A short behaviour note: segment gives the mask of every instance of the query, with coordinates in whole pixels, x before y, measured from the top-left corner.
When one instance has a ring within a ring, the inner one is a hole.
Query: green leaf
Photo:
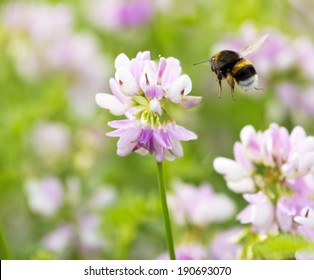
[[[253,246],[253,253],[254,259],[295,259],[295,251],[302,249],[314,250],[314,244],[300,236],[294,236],[286,234],[282,234],[274,237],[270,237],[263,241]]]

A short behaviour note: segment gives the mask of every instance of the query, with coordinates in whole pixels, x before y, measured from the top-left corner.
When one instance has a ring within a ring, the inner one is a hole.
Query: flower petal
[[[129,68],[130,64],[130,60],[124,53],[120,53],[122,54],[119,54],[115,60],[115,66],[116,70],[121,67]]]
[[[109,81],[110,88],[114,96],[122,103],[126,103],[128,102],[128,98],[124,95],[121,93],[120,88],[118,84],[115,79],[111,78]]]
[[[145,92],[146,96],[149,99],[153,99],[151,98],[156,97],[160,100],[161,100],[164,94],[164,93],[163,89],[159,86],[155,85],[156,86],[149,86],[147,87]]]
[[[123,104],[114,96],[110,94],[103,93],[100,93],[96,94],[95,100],[98,106],[99,106],[110,111],[113,115],[122,115],[127,111],[128,107],[128,105],[127,104]]]
[[[304,130],[301,126],[296,126],[291,132],[290,137],[290,141],[292,146],[294,146],[299,143],[300,143],[306,138],[306,134]]]
[[[175,157],[179,158],[183,157],[183,148],[180,142],[181,141],[179,141],[175,139],[171,138],[170,140],[171,144],[172,147],[170,151]]]
[[[248,125],[244,127],[243,127],[240,133],[240,137],[241,141],[242,142],[244,146],[246,146],[251,138],[253,136],[257,133],[256,132],[253,126],[252,125]]]
[[[237,181],[227,181],[227,185],[230,190],[236,193],[250,193],[255,191],[255,188],[254,183],[251,177],[246,177],[248,178],[244,178]]]
[[[202,97],[198,96],[185,96],[182,98],[181,105],[182,107],[186,109],[194,107],[199,104],[202,99]]]
[[[242,165],[235,161],[227,158],[222,157],[218,157],[214,160],[213,164],[215,171],[227,177],[228,182],[229,181],[237,181],[246,177],[250,176],[249,172]]]
[[[121,91],[126,95],[131,96],[136,94],[139,90],[139,88],[135,80],[135,79],[131,73],[130,70],[124,67],[119,67],[121,68],[118,68],[115,74],[115,80],[119,83]]]
[[[160,115],[161,115],[162,109],[160,103],[160,102],[157,98],[153,98],[152,100],[151,98],[150,105],[149,104],[151,111]]]
[[[131,126],[133,125],[135,121],[133,120],[126,119],[122,120],[117,120],[109,122],[108,123],[109,126],[113,128],[128,128],[126,127]]]
[[[143,91],[145,92],[148,86],[156,86],[157,84],[157,76],[155,67],[156,67],[155,63],[147,61],[146,60],[143,72],[140,79],[140,85]]]
[[[175,103],[181,103],[183,96],[184,96],[191,92],[192,87],[192,83],[190,78],[188,75],[184,74],[174,81],[166,93],[166,97],[170,100]]]
[[[167,90],[175,80],[179,77],[181,73],[180,61],[172,57],[168,57],[170,58],[167,58],[167,63],[161,82],[161,84],[164,90]]]
[[[193,132],[183,127],[178,125],[171,124],[167,126],[167,129],[170,135],[174,138],[178,140],[185,141],[193,140],[197,139],[197,135]]]
[[[158,76],[157,74],[158,80],[161,84],[161,80],[167,65],[167,60],[165,58],[161,57],[159,61],[158,68],[158,72],[157,70]]]

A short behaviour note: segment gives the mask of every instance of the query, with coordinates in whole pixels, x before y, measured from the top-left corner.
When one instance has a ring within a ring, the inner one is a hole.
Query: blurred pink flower
[[[280,100],[282,105],[291,112],[295,119],[298,119],[306,121],[310,115],[312,118],[314,115],[314,96],[313,91],[314,85],[309,85],[304,88],[299,88],[296,84],[289,82],[283,82],[276,87],[277,95]]]
[[[99,217],[92,215],[87,216],[83,216],[78,219],[78,224],[64,224],[60,226],[60,227],[44,236],[42,240],[42,244],[44,248],[51,251],[60,256],[65,256],[67,250],[69,250],[73,247],[83,253],[85,257],[93,257],[95,253],[99,252],[105,248],[105,241],[99,233],[99,229],[100,221]]]
[[[70,149],[71,140],[70,129],[66,125],[61,123],[45,122],[38,122],[35,126],[33,130],[31,140],[35,150],[43,157],[59,157],[68,153]]]
[[[210,185],[206,184],[203,184],[199,187],[195,187],[194,185],[177,182],[174,185],[174,192],[167,194],[170,209],[177,224],[191,224],[200,226],[204,226],[214,222],[221,222],[226,220],[232,216],[235,210],[235,206],[232,200],[224,194],[215,193]]]
[[[52,177],[47,177],[42,180],[28,180],[25,185],[25,188],[28,199],[29,206],[31,210],[41,215],[50,217],[55,215],[64,202],[64,192],[61,183],[56,178]]]
[[[235,227],[222,232],[217,233],[216,235],[211,242],[210,249],[210,258],[216,260],[235,260],[240,259],[241,250],[242,250],[241,246],[238,242],[238,240],[243,234],[243,230],[239,227]]]
[[[273,225],[274,221],[274,208],[273,204],[269,201],[268,197],[261,192],[254,194],[247,194],[243,195],[244,199],[250,204],[237,215],[237,219],[243,224],[252,223],[252,229],[256,232],[263,234],[267,233]]]
[[[60,257],[65,257],[69,248],[77,250],[86,257],[91,258],[97,253],[105,248],[105,241],[99,232],[100,228],[100,219],[99,212],[107,207],[115,201],[116,197],[116,193],[113,188],[106,186],[96,188],[87,199],[80,197],[81,189],[80,182],[73,178],[69,180],[65,190],[57,179],[52,177],[39,181],[30,181],[26,182],[26,187],[27,197],[31,210],[39,214],[50,218],[51,223],[53,219],[56,223],[56,228],[42,238],[42,243],[45,248],[55,253]],[[60,219],[56,219],[59,209],[64,206],[68,207],[73,215],[69,221],[64,221],[60,223]]]
[[[296,51],[296,55],[299,62],[298,65],[301,69],[304,75],[311,80],[313,80],[314,76],[314,70],[312,66],[314,62],[314,45],[312,41],[307,37],[303,36],[299,36],[293,43],[294,47]]]
[[[57,254],[62,255],[66,249],[68,249],[70,243],[73,239],[74,231],[73,226],[69,224],[66,224],[62,225],[58,228],[48,234],[42,239],[42,243],[45,248]]]
[[[180,62],[176,59],[171,57],[166,59],[161,56],[158,63],[151,60],[149,51],[144,52],[139,52],[136,57],[130,60],[125,54],[121,54],[116,58],[115,63],[116,70],[115,77],[110,79],[109,83],[113,94],[103,93],[96,94],[96,103],[101,107],[108,110],[115,115],[126,115],[127,120],[111,121],[108,125],[117,129],[107,135],[113,137],[120,137],[118,144],[118,155],[125,156],[134,151],[140,152],[142,154],[151,153],[155,152],[157,161],[160,162],[165,158],[171,160],[176,157],[183,157],[183,151],[180,141],[184,141],[193,140],[197,138],[196,134],[176,124],[170,118],[166,110],[167,102],[179,104],[184,108],[191,108],[201,101],[201,97],[187,96],[193,87],[189,76],[185,75],[181,75],[181,69]]]
[[[202,245],[198,244],[187,244],[189,245],[184,245],[180,246],[175,249],[176,257],[177,260],[201,260],[208,259],[208,253],[207,251]],[[169,256],[168,253],[164,253],[157,258],[159,260],[169,260]]]
[[[55,5],[16,2],[5,4],[2,15],[4,27],[10,32],[10,40],[7,51],[11,56],[15,64],[16,69],[22,78],[35,82],[40,79],[62,74],[66,79],[66,88],[70,101],[69,103],[75,113],[84,116],[91,114],[95,110],[94,96],[92,92],[97,91],[102,87],[107,67],[107,62],[105,58],[101,53],[98,43],[94,37],[86,33],[79,33],[74,30],[74,15],[71,7],[63,4]]]
[[[159,4],[160,0],[156,1],[152,0],[109,0],[105,1],[97,0],[87,1],[84,2],[86,9],[87,16],[90,21],[98,27],[110,30],[119,30],[142,25],[142,26],[147,25],[151,21],[153,16],[156,9],[160,9]],[[163,6],[166,6],[165,0],[164,1]]]

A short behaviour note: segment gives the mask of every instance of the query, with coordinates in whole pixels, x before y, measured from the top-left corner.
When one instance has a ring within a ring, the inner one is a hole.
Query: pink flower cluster
[[[158,63],[150,59],[150,51],[139,52],[136,57],[131,60],[123,53],[118,56],[115,61],[115,77],[110,79],[109,84],[113,94],[103,93],[96,94],[96,103],[101,107],[108,110],[115,115],[125,115],[128,119],[112,121],[108,125],[116,129],[106,135],[113,137],[120,137],[117,145],[118,149],[118,155],[125,156],[129,154],[134,150],[142,154],[155,152],[157,161],[160,162],[165,158],[170,160],[175,158],[183,156],[183,151],[180,141],[186,141],[198,138],[194,133],[176,124],[171,120],[167,111],[167,106],[171,103],[178,104],[185,108],[190,108],[200,103],[201,97],[188,96],[192,88],[192,84],[189,76],[185,74],[181,75],[181,68],[179,60],[172,57],[166,58],[160,57]]]
[[[168,193],[167,195],[170,209],[176,223],[181,225],[184,224],[195,225],[201,227],[205,227],[210,223],[221,222],[231,218],[235,211],[235,206],[232,200],[224,194],[214,192],[213,188],[209,184],[205,183],[197,187],[192,184],[190,184],[179,182],[174,183],[174,192]],[[218,212],[217,209],[221,209]]]
[[[135,26],[144,25],[148,24],[151,20],[155,9],[153,1],[149,0],[134,0],[130,1],[122,0],[109,0],[105,1],[97,0],[91,1],[83,1],[86,7],[87,16],[89,20],[99,27],[110,30],[118,30]]]
[[[240,141],[234,144],[234,160],[219,157],[214,160],[214,167],[216,171],[224,176],[230,189],[238,193],[244,193],[243,197],[250,204],[236,217],[243,224],[252,224],[253,231],[263,234],[279,231],[302,235],[312,240],[314,239],[314,202],[313,198],[314,192],[314,137],[307,135],[302,127],[298,126],[289,133],[286,128],[273,123],[264,131],[257,131],[250,125],[243,128],[240,134]]]
[[[107,71],[107,67],[106,58],[102,55],[97,41],[92,35],[85,32],[77,32],[75,29],[75,16],[73,11],[70,6],[64,4],[52,5],[45,3],[35,3],[29,2],[15,1],[5,4],[0,14],[2,24],[10,38],[5,50],[12,59],[14,63],[16,70],[23,79],[35,82],[45,77],[49,77],[62,74],[66,79],[66,85],[70,100],[70,104],[75,113],[82,115],[87,115],[93,112],[95,108],[94,99],[92,95],[86,93],[100,90],[104,76]]]
[[[33,212],[49,219],[50,224],[55,222],[55,227],[52,231],[45,234],[42,239],[42,247],[52,252],[61,258],[68,257],[68,252],[76,250],[86,257],[89,258],[102,251],[106,247],[106,243],[100,233],[100,219],[99,212],[109,205],[115,200],[116,194],[112,188],[97,188],[86,201],[82,202],[80,195],[80,184],[76,178],[72,178],[67,182],[67,186],[64,188],[59,180],[54,177],[48,177],[41,180],[29,179],[25,184],[25,189],[29,206]],[[59,215],[63,207],[69,207],[73,216],[68,220],[61,220]]]

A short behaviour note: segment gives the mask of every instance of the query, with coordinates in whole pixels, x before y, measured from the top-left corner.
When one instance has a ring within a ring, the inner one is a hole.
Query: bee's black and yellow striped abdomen
[[[248,79],[257,74],[255,69],[253,65],[249,60],[241,59],[240,61],[235,64],[231,71],[231,75],[233,76],[237,83],[241,82],[239,81],[244,81]]]

